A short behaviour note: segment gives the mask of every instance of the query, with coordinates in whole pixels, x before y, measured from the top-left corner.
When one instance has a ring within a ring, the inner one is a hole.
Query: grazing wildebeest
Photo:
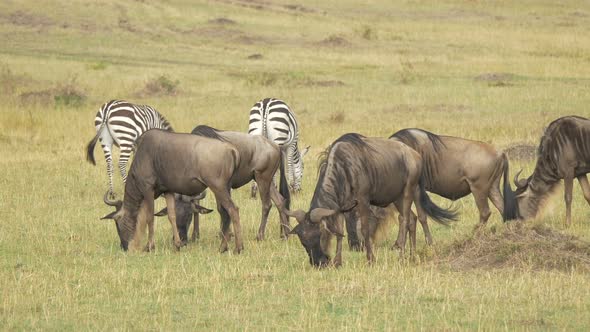
[[[145,105],[137,105],[121,100],[111,100],[103,105],[98,112],[95,119],[96,135],[87,146],[87,160],[94,165],[96,165],[93,152],[98,139],[100,139],[107,165],[107,172],[109,179],[109,195],[114,196],[113,187],[113,162],[111,151],[113,143],[120,148],[119,169],[124,184],[126,181],[126,165],[133,151],[134,144],[137,138],[146,131],[152,129],[160,129],[173,131],[172,127],[166,119],[152,107]]]
[[[505,154],[497,151],[490,145],[483,142],[449,136],[437,135],[422,129],[411,128],[401,130],[391,135],[390,139],[401,141],[419,153],[423,160],[422,177],[426,190],[451,200],[456,200],[472,193],[480,215],[479,224],[484,225],[487,221],[491,213],[488,203],[488,198],[503,216],[504,209],[503,197],[500,188],[500,180],[504,174],[503,193],[510,193],[510,188],[508,175],[509,169],[508,159]],[[358,249],[360,245],[354,232],[355,228],[356,218],[347,216],[347,231],[353,232],[353,236],[349,236],[349,245],[354,249]],[[432,237],[427,224],[426,215],[419,220],[423,228],[427,244],[432,244]],[[412,214],[413,220],[416,216]]]
[[[368,262],[374,262],[371,237],[372,230],[376,225],[372,224],[369,217],[370,205],[385,207],[393,202],[403,216],[400,231],[401,256],[405,251],[406,229],[409,224],[412,255],[415,247],[415,223],[409,223],[411,205],[415,204],[419,217],[424,213],[444,224],[455,218],[455,213],[436,206],[427,195],[421,179],[422,169],[422,159],[418,153],[406,145],[398,141],[380,138],[368,138],[352,132],[339,138],[329,147],[319,168],[319,176],[308,213],[301,210],[285,212],[289,215],[296,218],[299,224],[291,231],[298,235],[309,256],[311,265],[326,266],[330,261],[328,250],[330,240],[333,234],[338,238],[334,265],[341,265],[341,245],[344,229],[342,214],[355,208],[359,216]]]
[[[240,155],[240,160],[231,179],[231,188],[239,188],[253,180],[257,183],[260,190],[260,197],[262,204],[262,216],[256,240],[264,240],[265,230],[271,206],[271,199],[278,208],[285,202],[284,206],[289,206],[290,195],[285,173],[284,163],[278,146],[265,137],[249,135],[245,133],[219,130],[205,125],[199,125],[192,130],[191,134],[215,139],[229,143],[235,147]],[[181,230],[187,231],[190,224],[190,210],[186,209],[180,215],[177,209],[177,227]],[[290,230],[288,218],[279,208],[281,223],[281,237],[286,238]],[[273,184],[273,178],[278,168],[280,171],[279,193]],[[193,241],[199,228],[197,223],[193,227]],[[186,233],[179,236],[186,238]]]
[[[508,212],[507,219],[527,219],[534,218],[539,211],[544,201],[554,190],[561,180],[564,179],[564,195],[566,206],[566,224],[571,225],[571,204],[574,178],[578,179],[586,200],[590,205],[590,187],[586,174],[590,172],[590,120],[579,116],[567,116],[554,120],[546,129],[538,147],[538,158],[532,175],[525,179],[518,180],[519,172],[515,175],[514,181],[517,188],[512,199],[516,202],[512,210]]]
[[[153,222],[154,218],[154,199],[161,194],[165,195],[169,218],[173,232],[174,245],[178,248],[182,245],[176,225],[174,193],[190,196],[198,195],[208,187],[216,198],[218,210],[224,222],[222,229],[223,236],[220,251],[224,252],[228,249],[229,221],[231,219],[235,236],[235,252],[240,253],[243,249],[239,212],[230,195],[231,180],[240,162],[239,152],[231,144],[217,140],[189,134],[180,134],[157,130],[149,130],[138,139],[138,145],[125,187],[124,201],[111,201],[105,196],[105,203],[116,207],[116,211],[104,217],[106,219],[114,219],[121,242],[121,247],[126,251],[130,243],[136,248],[141,234],[143,225],[148,224],[149,238],[146,250],[151,250],[155,247]]]

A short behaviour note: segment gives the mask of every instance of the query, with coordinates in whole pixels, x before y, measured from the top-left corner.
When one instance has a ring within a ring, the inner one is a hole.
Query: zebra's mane
[[[223,132],[221,131],[209,126],[205,125],[199,125],[192,130],[191,134],[210,138],[215,139],[226,142],[228,141],[220,135],[219,136],[219,132]]]

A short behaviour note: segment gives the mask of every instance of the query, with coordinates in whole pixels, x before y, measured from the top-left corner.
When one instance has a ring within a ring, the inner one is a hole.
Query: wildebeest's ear
[[[197,204],[193,201],[192,203],[191,201],[191,208],[194,213],[205,214],[211,213],[214,210],[206,208]]]
[[[333,215],[339,211],[335,210],[322,208],[314,208],[310,213],[310,218],[313,223],[318,223],[324,218],[329,217]]]
[[[164,208],[158,212],[154,214],[154,215],[159,217],[164,216],[168,214],[167,209],[167,207]]]
[[[101,220],[112,219],[114,219],[114,217],[117,213],[119,211],[116,211],[112,212],[108,214],[101,218]]]
[[[310,148],[310,146],[308,146],[300,152],[300,158],[303,158],[308,152]]]
[[[301,226],[299,224],[297,225],[292,229],[290,229],[292,230],[288,233],[292,235],[295,234],[299,234],[300,230],[301,230]]]

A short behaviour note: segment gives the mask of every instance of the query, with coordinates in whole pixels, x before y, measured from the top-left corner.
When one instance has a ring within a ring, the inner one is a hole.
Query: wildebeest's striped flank
[[[121,100],[111,100],[103,105],[96,114],[95,125],[97,133],[87,146],[87,160],[94,165],[96,164],[93,153],[94,148],[98,139],[100,139],[102,148],[104,152],[107,165],[107,171],[109,179],[109,193],[113,195],[113,164],[111,148],[113,144],[120,148],[119,167],[123,182],[126,182],[126,165],[134,148],[134,144],[137,138],[146,131],[152,129],[161,129],[169,131],[173,131],[172,127],[166,119],[152,107],[145,105],[137,105]]]

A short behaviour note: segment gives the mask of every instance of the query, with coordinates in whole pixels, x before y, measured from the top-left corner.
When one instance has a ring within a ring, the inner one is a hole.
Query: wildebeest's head
[[[117,230],[118,235],[120,239],[120,245],[123,250],[127,251],[130,242],[133,235],[133,232],[126,227],[122,227],[123,222],[125,218],[125,213],[123,207],[123,202],[120,200],[111,200],[108,198],[109,194],[107,191],[104,196],[104,201],[107,205],[116,207],[115,211],[101,218],[102,219],[114,219]]]
[[[199,205],[199,200],[205,199],[205,191],[199,195],[193,197],[179,194],[175,194],[176,223],[180,238],[183,243],[188,243],[188,231],[194,214],[207,214],[214,211]],[[155,216],[166,216],[168,212],[167,208],[164,208],[155,214]]]
[[[514,178],[514,183],[516,187],[515,193],[517,216],[520,219],[531,219],[536,217],[543,204],[547,197],[549,197],[556,187],[556,184],[549,184],[535,177],[534,174],[525,179],[519,179],[518,177],[521,172],[519,171]]]
[[[329,265],[331,261],[329,253],[330,243],[333,236],[338,236],[343,237],[342,230],[336,225],[343,224],[337,222],[336,218],[343,218],[342,212],[348,212],[357,205],[356,200],[349,208],[334,210],[333,209],[317,208],[312,209],[308,214],[302,210],[292,211],[283,209],[288,216],[293,217],[297,220],[298,224],[290,233],[297,234],[301,243],[308,254],[311,265],[321,268]]]

